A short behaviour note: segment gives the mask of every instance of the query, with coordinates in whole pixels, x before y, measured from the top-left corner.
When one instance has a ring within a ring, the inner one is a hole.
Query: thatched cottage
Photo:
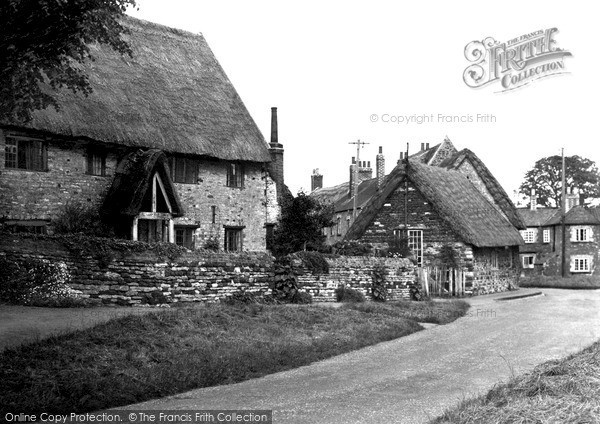
[[[110,49],[95,45],[91,49],[96,60],[88,64],[93,93],[87,97],[64,90],[57,93],[60,110],[49,109],[34,112],[32,121],[24,126],[0,125],[0,215],[5,225],[17,231],[52,232],[53,222],[69,203],[83,202],[99,209],[103,217],[114,226],[117,235],[143,241],[168,241],[198,249],[209,242],[226,250],[265,250],[267,234],[276,222],[278,211],[277,196],[283,192],[283,146],[277,141],[276,110],[272,109],[273,131],[270,145],[266,142],[235,89],[216,59],[203,36],[127,17],[123,21],[131,33],[125,36],[133,51],[133,57],[121,56]]]
[[[400,243],[406,243],[420,267],[438,267],[460,269],[465,277],[465,290],[479,293],[505,289],[517,279],[519,271],[519,247],[523,242],[518,230],[525,228],[511,200],[487,168],[475,154],[468,150],[457,151],[448,139],[431,148],[424,144],[420,152],[408,158],[402,157],[392,172],[385,177],[382,158],[377,157],[377,177],[359,181],[356,220],[352,219],[353,205],[352,182],[331,188],[319,188],[312,193],[322,201],[332,201],[337,214],[334,227],[325,230],[330,245],[340,240],[357,240],[372,244],[375,248],[387,250]],[[364,168],[365,163],[355,164]]]

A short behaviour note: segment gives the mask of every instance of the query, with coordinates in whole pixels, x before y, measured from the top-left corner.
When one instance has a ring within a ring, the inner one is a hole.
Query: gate
[[[423,293],[432,297],[461,296],[465,296],[465,272],[461,269],[446,267],[421,267],[418,272],[418,279]]]

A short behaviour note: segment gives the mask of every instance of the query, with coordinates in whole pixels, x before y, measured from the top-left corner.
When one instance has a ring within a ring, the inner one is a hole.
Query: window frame
[[[23,171],[38,172],[48,172],[48,165],[47,142],[43,140],[27,137],[8,135],[5,138],[5,145],[4,152],[5,156],[4,161],[4,169]],[[37,163],[38,161],[39,167],[34,167],[31,162],[33,156],[31,152],[34,143],[38,144],[39,148],[39,157],[35,158]],[[19,153],[25,150],[24,158],[25,160],[25,167],[20,167],[21,159],[21,154]],[[9,152],[9,148],[13,148],[14,152]]]
[[[550,238],[551,240],[550,233],[550,229],[543,229],[543,233],[542,240],[543,238],[543,243],[550,243]]]
[[[521,231],[521,235],[523,239],[526,244],[532,244],[536,243],[536,233],[535,229],[527,229]],[[530,241],[527,240],[529,239],[528,235],[530,235]]]
[[[239,162],[229,162],[227,165],[226,186],[230,188],[244,188],[245,184],[245,167],[243,163]],[[237,169],[239,171],[234,171]]]
[[[96,149],[89,149],[86,153],[86,174],[88,175],[106,177],[106,159],[107,155],[105,151]],[[94,158],[100,158],[100,174],[94,172]]]
[[[423,264],[423,229],[409,229],[406,231],[407,243],[408,248],[412,251],[415,256],[417,260],[417,266],[422,268]]]
[[[199,160],[195,158],[190,158],[182,156],[170,156],[169,159],[170,175],[173,182],[180,184],[197,184],[199,179],[199,169],[200,167]],[[191,175],[187,169],[191,167],[192,168]],[[182,171],[179,170],[183,167]]]
[[[571,241],[574,242],[591,242],[592,240],[591,234],[592,234],[591,228],[587,226],[576,226],[572,228],[574,230],[571,234],[571,235],[575,234],[575,237],[571,237]],[[583,234],[585,235],[582,239],[581,235]]]
[[[224,229],[224,241],[223,245],[224,251],[229,252],[239,252],[243,251],[243,229],[246,227],[232,226],[225,226]],[[231,249],[230,244],[231,246],[230,240],[228,236],[233,233],[236,239],[235,242],[235,249]]]
[[[195,250],[195,232],[198,227],[197,226],[183,225],[174,225],[174,241],[176,245],[182,246],[190,250]],[[183,237],[182,244],[178,242],[179,231],[183,231]],[[186,233],[189,237],[189,243],[186,244]]]
[[[536,254],[523,254],[521,260],[521,264],[523,269],[533,269],[535,266]],[[527,258],[531,260],[528,260],[529,264],[525,265],[525,259]]]

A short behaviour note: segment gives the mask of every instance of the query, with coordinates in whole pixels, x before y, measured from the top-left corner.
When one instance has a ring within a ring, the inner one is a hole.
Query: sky
[[[458,149],[469,148],[479,156],[511,196],[518,187],[527,171],[541,158],[562,153],[586,157],[600,164],[598,100],[600,92],[600,54],[596,48],[595,29],[600,11],[598,2],[504,1],[500,3],[431,1],[409,2],[375,1],[265,1],[138,0],[138,9],[127,12],[132,16],[173,27],[203,34],[267,141],[270,136],[270,107],[278,107],[279,140],[284,146],[285,181],[293,193],[310,190],[310,174],[317,168],[324,177],[324,187],[347,181],[351,156],[356,156],[356,146],[349,143],[359,140],[368,143],[360,150],[360,159],[370,161],[374,168],[378,147],[382,146],[386,161],[386,173],[390,172],[408,142],[411,155],[419,150],[421,143],[437,144],[448,137]],[[538,79],[520,88],[504,92],[499,80],[481,88],[470,88],[463,80],[463,72],[471,63],[464,57],[467,43],[491,37],[501,43],[548,28],[556,28],[554,46],[569,52],[560,75]]]

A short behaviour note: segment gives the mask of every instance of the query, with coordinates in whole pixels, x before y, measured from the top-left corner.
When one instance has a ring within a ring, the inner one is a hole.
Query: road
[[[600,339],[600,291],[542,289],[543,296],[506,301],[495,301],[504,294],[475,297],[468,300],[471,305],[468,315],[448,325],[434,327],[397,340],[386,342],[296,369],[236,384],[196,390],[171,397],[129,406],[128,409],[193,409],[197,410],[234,409],[272,409],[275,423],[419,423],[426,422],[464,399],[487,391],[496,383],[506,380],[512,375],[530,371],[535,365],[573,353]]]

